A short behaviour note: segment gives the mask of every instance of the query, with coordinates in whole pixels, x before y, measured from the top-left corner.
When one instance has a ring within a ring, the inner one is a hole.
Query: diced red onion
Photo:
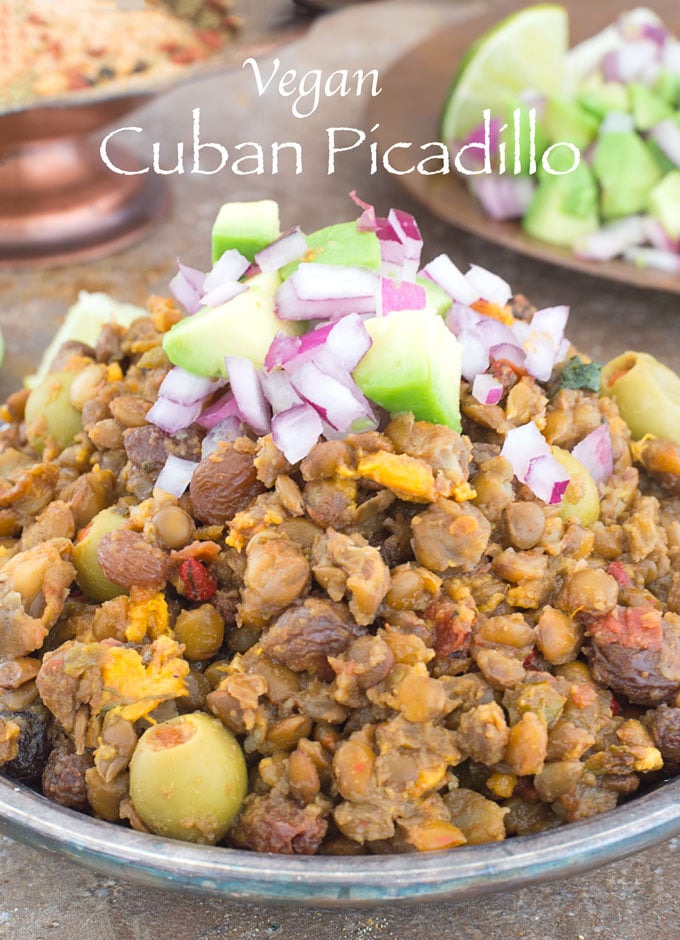
[[[534,494],[548,504],[559,503],[569,483],[569,476],[563,467],[553,456],[549,445],[534,422],[530,422],[507,432],[501,453],[510,463],[517,479],[529,486]]]
[[[480,266],[472,264],[465,276],[466,280],[479,295],[483,299],[503,308],[513,294],[508,283],[499,276]]]
[[[650,130],[649,134],[650,138],[654,140],[669,160],[674,163],[676,167],[680,167],[680,129],[673,118],[667,118],[656,125]]]
[[[669,72],[673,74],[680,74],[680,42],[673,38],[669,38],[664,46],[661,57],[662,67]]]
[[[504,121],[497,117],[492,117],[489,122],[489,151],[494,154],[498,152],[498,147],[500,140],[500,131]],[[463,141],[463,146],[467,146],[470,144],[479,144],[484,145],[486,141],[486,128],[485,123],[481,123],[473,129]],[[467,161],[472,165],[480,166],[484,164],[484,159],[481,154],[475,147],[470,150],[465,152]]]
[[[446,316],[446,323],[449,328],[455,335],[459,337],[462,331],[467,328],[475,328],[481,318],[481,314],[465,304],[455,301]]]
[[[613,457],[611,436],[608,425],[604,423],[598,427],[579,442],[572,450],[572,454],[589,472],[595,483],[606,483],[613,474]]]
[[[242,356],[226,356],[225,360],[230,384],[239,412],[254,431],[259,435],[269,433],[271,418],[269,404],[266,399],[259,380],[257,372],[251,360]]]
[[[651,10],[641,7],[623,13],[616,19],[616,27],[620,35],[626,40],[649,39],[653,41],[659,46],[663,46],[670,34],[660,18]]]
[[[155,483],[155,488],[162,490],[175,497],[180,498],[188,487],[198,463],[177,457],[173,455],[169,455]]]
[[[288,409],[295,405],[301,404],[302,400],[293,387],[288,373],[280,369],[275,369],[274,371],[268,372],[264,370],[260,372],[259,378],[264,393],[272,408],[274,414]]]
[[[224,419],[213,427],[206,435],[202,441],[201,450],[201,454],[204,459],[216,450],[220,443],[224,442],[233,441],[243,434],[243,423],[237,416],[233,415]]]
[[[380,312],[384,315],[396,310],[420,310],[426,308],[426,293],[424,287],[407,280],[397,283],[394,279],[382,277],[380,283]]]
[[[180,404],[163,397],[158,397],[146,416],[146,420],[169,434],[173,434],[188,427],[198,419],[202,409],[202,401],[186,404]]]
[[[178,272],[170,281],[169,288],[175,299],[184,306],[187,311],[191,316],[201,308],[201,298],[203,291],[203,284],[206,277],[205,273],[184,264],[178,258]]]
[[[514,343],[506,342],[494,345],[489,348],[489,358],[494,361],[505,361],[515,366],[521,370],[525,370],[526,354],[523,348]]]
[[[641,216],[630,216],[608,224],[576,241],[574,251],[577,256],[588,259],[603,261],[615,258],[622,254],[627,248],[642,244],[646,238],[646,230]]]
[[[333,376],[326,374],[315,362],[305,362],[291,377],[292,386],[305,402],[313,406],[321,418],[338,431],[348,431],[354,421],[362,417],[365,411],[347,386]]]
[[[159,397],[165,398],[177,403],[186,405],[202,401],[225,384],[226,382],[216,379],[197,376],[184,370],[176,365],[168,372],[160,386],[158,393]]]
[[[486,214],[497,220],[505,220],[521,218],[527,210],[533,196],[535,185],[530,177],[497,176],[491,173],[469,178],[469,184],[471,189],[480,202]]]
[[[471,392],[472,396],[485,405],[493,405],[498,404],[502,397],[503,393],[503,385],[499,382],[491,375],[487,373],[481,373],[475,376],[472,386]]]
[[[247,289],[245,284],[237,282],[225,281],[203,295],[201,299],[201,307],[216,307],[227,302]]]
[[[289,463],[294,464],[306,456],[317,441],[323,430],[321,419],[313,407],[307,404],[300,404],[289,408],[276,414],[272,420],[272,439],[277,448],[282,452]]]
[[[415,219],[412,215],[401,210],[391,209],[388,214],[388,220],[404,248],[404,262],[402,274],[403,280],[414,281],[419,267],[423,244],[423,239]]]
[[[428,277],[433,281],[455,300],[467,305],[471,304],[480,299],[480,295],[453,262],[447,254],[440,254],[422,269],[422,274]]]
[[[599,129],[599,135],[601,136],[606,133],[625,133],[634,130],[634,121],[633,116],[625,112],[611,110],[607,113],[602,122]]]
[[[277,315],[282,319],[291,320],[320,319],[334,319],[349,313],[374,313],[376,309],[378,282],[378,277],[374,272],[363,268],[302,262],[291,276],[277,289],[276,300]]]
[[[530,323],[529,335],[523,344],[526,354],[525,367],[529,373],[540,381],[547,381],[557,360],[557,355],[560,349],[569,313],[569,308],[563,305],[544,309],[535,312]]]
[[[646,216],[642,218],[642,222],[645,238],[653,247],[663,251],[672,252],[680,252],[680,241],[672,239],[660,221],[656,218],[652,216]]]
[[[287,264],[298,260],[307,252],[308,248],[306,237],[298,226],[283,234],[276,240],[255,254],[254,259],[263,273],[275,272]]]
[[[602,71],[605,81],[618,82],[626,84],[639,78],[646,68],[659,57],[659,48],[655,41],[647,39],[625,41],[616,49],[606,53],[602,60]]]
[[[569,474],[553,455],[540,455],[531,459],[524,482],[538,498],[549,504],[555,504],[560,502],[570,482]]]
[[[251,264],[237,249],[229,249],[223,253],[206,276],[203,285],[203,292],[208,293],[225,282],[237,282],[243,275]]]
[[[457,336],[462,346],[461,369],[461,374],[468,382],[472,382],[477,375],[484,372],[488,368],[490,361],[489,351],[487,346],[474,328],[464,328]]]
[[[357,314],[350,314],[331,324],[326,337],[325,349],[337,364],[349,373],[353,371],[370,348],[372,341],[362,320]]]
[[[365,202],[357,196],[356,191],[349,192],[350,197],[359,208],[363,210],[362,214],[357,222],[357,231],[366,231],[375,232],[377,228],[376,212],[374,206]]]
[[[239,421],[243,421],[244,417],[240,412],[235,398],[230,388],[225,394],[206,408],[200,415],[196,422],[202,427],[211,429],[225,420],[233,416],[237,417]]]
[[[649,268],[667,273],[676,273],[680,272],[680,257],[677,253],[661,250],[655,248],[635,247],[627,250],[624,254],[624,258],[640,268]]]

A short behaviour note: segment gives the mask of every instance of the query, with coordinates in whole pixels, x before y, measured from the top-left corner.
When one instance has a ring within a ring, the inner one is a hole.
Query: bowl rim
[[[429,853],[369,856],[286,856],[191,844],[130,830],[59,806],[22,784],[0,775],[0,831],[33,847],[57,853],[106,876],[125,879],[143,885],[248,902],[314,905],[320,907],[346,907],[458,900],[512,890],[583,872],[627,856],[680,834],[680,779],[670,780],[608,812],[536,834],[516,837],[500,842]]]

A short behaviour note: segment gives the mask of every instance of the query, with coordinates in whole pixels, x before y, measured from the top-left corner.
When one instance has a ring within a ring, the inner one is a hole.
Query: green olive
[[[79,532],[73,553],[73,562],[76,568],[78,584],[89,599],[101,602],[125,593],[125,589],[106,578],[98,560],[98,549],[100,541],[105,534],[123,527],[127,517],[114,507],[110,507],[99,512],[86,527]]]
[[[599,519],[600,511],[600,502],[598,488],[587,468],[570,453],[554,445],[551,450],[554,456],[570,475],[570,482],[555,513],[565,522],[575,521],[585,526],[591,525]]]
[[[130,795],[135,809],[147,827],[155,834],[192,842],[214,844],[224,836],[240,809],[247,792],[247,770],[243,753],[235,738],[218,720],[200,711],[176,717],[147,729],[139,740],[130,764]]]
[[[50,374],[31,392],[27,400],[25,410],[26,432],[29,443],[37,450],[41,451],[50,437],[62,449],[73,443],[75,437],[82,429],[82,418],[80,413],[70,402],[70,388],[79,373],[62,371]]]
[[[601,375],[601,393],[615,399],[621,415],[636,440],[648,434],[668,438],[676,443],[680,443],[680,377],[650,354],[628,351],[609,362],[603,367]]]

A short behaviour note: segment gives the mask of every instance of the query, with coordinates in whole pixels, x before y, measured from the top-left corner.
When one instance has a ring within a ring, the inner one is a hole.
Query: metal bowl
[[[284,856],[199,846],[144,834],[90,818],[57,805],[21,785],[0,776],[0,829],[10,836],[37,848],[53,851],[100,873],[145,885],[241,901],[344,907],[456,900],[510,890],[579,873],[637,852],[680,833],[680,779],[668,782],[610,812],[535,835],[518,837],[502,842],[432,853],[360,857]]]
[[[165,213],[169,202],[166,181],[156,175],[117,175],[110,172],[100,158],[98,132],[181,82],[198,79],[238,67],[246,57],[264,54],[302,35],[310,25],[309,17],[297,16],[290,0],[238,0],[234,10],[243,16],[243,28],[223,50],[202,63],[187,66],[170,75],[156,77],[142,73],[50,99],[36,99],[25,107],[0,109],[0,265],[57,265],[96,258],[125,247],[143,236]],[[133,155],[118,148],[116,152],[117,165],[133,172],[141,167]]]

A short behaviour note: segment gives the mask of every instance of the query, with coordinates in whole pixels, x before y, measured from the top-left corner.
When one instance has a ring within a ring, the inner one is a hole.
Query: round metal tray
[[[134,881],[140,884],[243,901],[346,907],[453,900],[505,891],[576,874],[639,851],[680,833],[680,779],[668,782],[610,812],[538,834],[510,839],[504,842],[458,848],[450,851],[386,856],[338,857],[271,855],[194,845],[161,838],[102,822],[53,804],[24,786],[0,776],[0,829],[10,836],[37,848],[50,850],[105,875]]]

